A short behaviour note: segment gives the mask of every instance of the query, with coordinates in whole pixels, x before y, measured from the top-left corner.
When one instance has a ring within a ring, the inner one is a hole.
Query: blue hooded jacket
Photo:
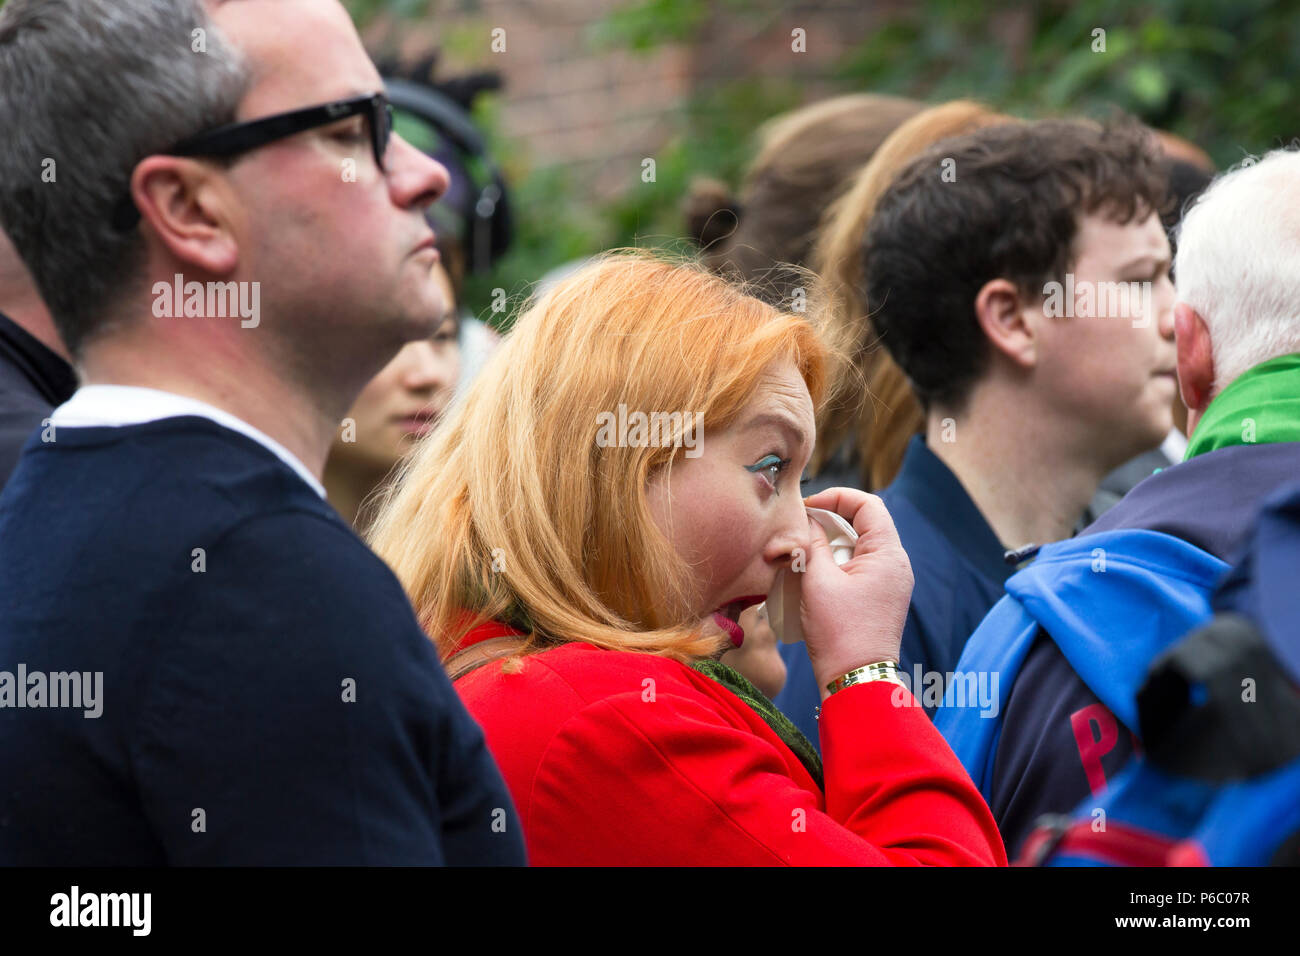
[[[1249,548],[1214,598],[1215,622],[1182,640],[1174,651],[1156,662],[1139,697],[1141,724],[1150,752],[1133,762],[1099,800],[1089,800],[1076,811],[1075,822],[1038,829],[1026,843],[1029,858],[1049,856],[1048,865],[1097,865],[1159,862],[1168,865],[1246,866],[1300,863],[1300,593],[1294,586],[1300,562],[1300,484],[1293,484],[1266,503]]]
[[[1031,565],[1009,578],[1004,596],[972,635],[956,668],[959,675],[985,675],[989,686],[997,679],[997,710],[959,698],[960,681],[952,681],[934,720],[992,808],[1011,856],[1041,814],[1068,814],[1086,798],[1099,795],[1120,772],[1138,748],[1136,696],[1153,658],[1210,617],[1210,599],[1231,558],[1245,542],[1256,511],[1271,491],[1300,473],[1300,444],[1234,446],[1205,454],[1151,476],[1079,537],[1042,547]]]
[[[1008,579],[1004,596],[974,633],[958,666],[958,673],[998,674],[998,714],[1004,710],[1021,667],[1041,628],[1048,632],[1071,667],[1096,696],[1126,727],[1136,727],[1136,695],[1151,659],[1210,615],[1210,593],[1228,566],[1203,550],[1164,533],[1140,530],[1103,532],[1042,547],[1033,564]],[[988,800],[991,790],[1002,723],[994,713],[983,716],[971,703],[961,706],[951,684],[935,722]]]

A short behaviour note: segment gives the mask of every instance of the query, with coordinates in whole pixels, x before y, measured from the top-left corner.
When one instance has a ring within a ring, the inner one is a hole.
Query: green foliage
[[[647,52],[665,43],[689,43],[709,19],[715,16],[755,18],[763,13],[761,7],[756,8],[750,0],[636,0],[616,7],[594,25],[593,38],[599,47],[618,46],[640,52]]]
[[[1021,62],[1007,55],[1004,39],[996,34],[999,19],[952,0],[925,0],[897,16],[839,63],[837,76],[847,86],[940,100],[969,95],[1011,112],[1029,116],[1060,113],[1103,114],[1118,107],[1153,125],[1182,135],[1205,148],[1222,165],[1232,164],[1246,153],[1269,149],[1297,132],[1288,101],[1289,80],[1300,67],[1300,4],[1293,0],[1152,0],[1137,6],[1125,0],[1088,0],[1066,4],[1008,4],[1001,7],[1029,17],[1031,40]],[[1104,52],[1098,49],[1096,30],[1104,30]]]
[[[596,24],[595,38],[601,45],[616,45],[643,52],[665,43],[682,43],[690,41],[709,16],[711,5],[708,0],[641,0],[634,3],[617,8]]]
[[[358,27],[363,27],[372,21],[379,14],[383,13],[403,19],[415,19],[432,12],[436,5],[427,0],[341,0]]]
[[[683,233],[682,203],[693,177],[705,175],[737,183],[753,151],[753,132],[765,120],[800,103],[799,88],[789,82],[761,81],[734,84],[694,97],[683,108],[677,128],[665,146],[655,152],[655,182],[643,182],[641,161],[625,159],[627,191],[606,203],[593,204],[579,174],[563,166],[536,167],[520,143],[513,140],[498,122],[495,97],[484,97],[475,118],[488,132],[492,149],[506,170],[516,217],[515,246],[487,276],[472,277],[466,285],[466,301],[480,316],[491,301],[493,288],[503,288],[513,300],[527,293],[531,285],[552,268],[607,248],[631,246],[646,248],[680,244]]]
[[[966,96],[1025,117],[1060,114],[1106,115],[1118,108],[1203,146],[1222,167],[1291,140],[1297,133],[1289,81],[1300,73],[1300,0],[1047,0],[1011,0],[996,5],[959,0],[918,0],[891,13],[829,69],[840,91],[892,92],[934,102]],[[517,296],[554,266],[615,245],[657,246],[677,242],[684,231],[680,208],[692,177],[708,174],[737,186],[754,146],[754,131],[765,120],[810,98],[793,80],[747,76],[697,94],[684,104],[674,133],[656,155],[656,183],[642,183],[637,163],[628,163],[626,192],[611,201],[594,202],[588,184],[568,168],[540,168],[500,124],[491,98],[479,113],[512,184],[517,226],[516,246],[490,275],[471,279],[466,295],[472,307],[483,310],[498,286]],[[595,50],[615,46],[646,54],[665,44],[689,44],[716,19],[743,18],[751,34],[797,18],[798,6],[768,0],[635,0],[619,3],[587,32]],[[441,6],[428,0],[344,0],[360,21],[382,8],[412,18]],[[1009,51],[1006,25],[1018,16],[1027,24],[1029,41],[1024,50]],[[1098,29],[1104,30],[1105,51],[1095,50]]]

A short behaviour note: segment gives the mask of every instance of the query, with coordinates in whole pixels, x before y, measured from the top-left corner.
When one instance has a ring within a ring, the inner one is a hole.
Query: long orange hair
[[[823,396],[832,354],[807,315],[784,314],[696,264],[632,250],[602,255],[558,282],[527,308],[467,392],[411,457],[384,499],[369,537],[374,550],[393,568],[444,660],[454,654],[468,629],[491,619],[505,620],[525,633],[507,652],[521,655],[575,639],[608,649],[648,652],[684,661],[717,653],[720,639],[702,634],[688,611],[694,594],[691,571],[654,523],[647,499],[647,481],[686,451],[662,440],[658,447],[601,447],[598,418],[624,405],[631,411],[701,413],[704,454],[710,433],[726,429],[745,407],[770,363],[784,359],[794,362],[816,404]]]

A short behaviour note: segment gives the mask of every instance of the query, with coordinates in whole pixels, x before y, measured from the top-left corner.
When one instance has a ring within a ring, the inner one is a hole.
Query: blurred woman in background
[[[811,255],[813,270],[826,281],[836,304],[831,314],[839,329],[830,331],[849,344],[852,373],[835,381],[818,423],[818,443],[810,467],[813,489],[837,483],[877,491],[890,483],[898,473],[908,441],[923,428],[923,413],[904,374],[878,341],[862,295],[862,242],[877,202],[902,168],[933,143],[1013,118],[992,111],[977,102],[958,100],[928,108],[899,125],[857,175],[847,192],[827,209]]]
[[[836,567],[821,529],[810,525],[799,489],[832,356],[806,317],[779,311],[696,266],[625,254],[600,257],[552,287],[523,314],[464,399],[408,462],[374,524],[370,543],[396,572],[498,762],[521,817],[533,864],[1001,864],[1006,858],[988,808],[897,675],[896,658],[911,589],[910,568],[880,499],[847,489],[829,490],[808,503],[837,511],[861,533],[852,560]],[[761,692],[717,658],[744,641],[739,612],[762,599],[797,553],[806,559],[802,624],[823,691],[820,733],[827,764]],[[642,417],[671,414],[647,432]]]
[[[807,266],[821,217],[829,205],[853,182],[855,175],[899,124],[923,108],[916,101],[884,95],[860,93],[827,98],[773,118],[759,131],[759,150],[747,170],[738,197],[716,179],[696,178],[684,203],[689,236],[701,246],[703,262],[712,270],[745,281],[759,297],[781,308],[797,312],[791,300],[793,289],[807,285],[801,267]]]

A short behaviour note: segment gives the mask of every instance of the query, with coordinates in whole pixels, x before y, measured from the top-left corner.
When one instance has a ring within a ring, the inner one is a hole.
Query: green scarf
[[[1253,367],[1233,381],[1210,403],[1190,439],[1184,461],[1213,450],[1237,445],[1300,442],[1300,353],[1276,357]]]
[[[822,764],[816,749],[791,721],[773,705],[769,699],[741,674],[732,668],[712,659],[703,659],[693,662],[692,667],[727,688],[755,711],[796,755],[820,788],[825,789]]]

